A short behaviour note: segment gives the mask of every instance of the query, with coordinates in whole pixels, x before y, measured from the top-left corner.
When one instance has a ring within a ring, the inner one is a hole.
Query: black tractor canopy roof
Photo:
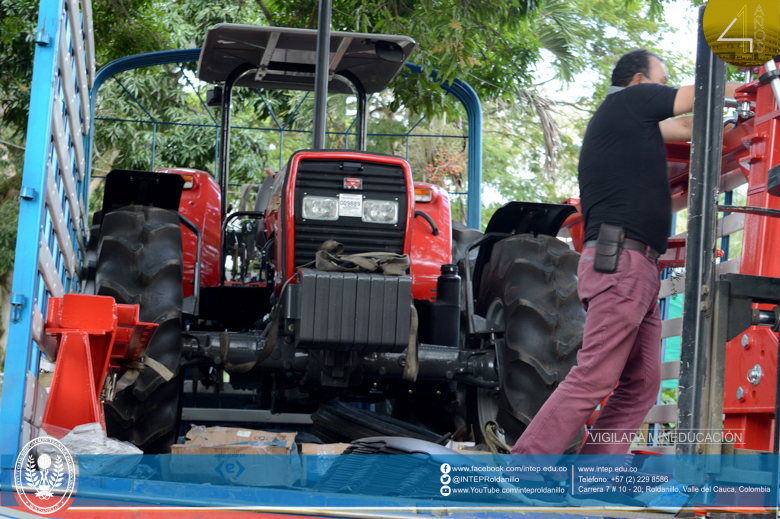
[[[222,83],[240,64],[249,63],[258,67],[257,71],[250,71],[236,82],[236,86],[309,91],[314,91],[317,36],[317,30],[228,24],[217,24],[208,31],[200,55],[198,65],[198,78],[208,83]],[[353,75],[360,81],[368,94],[382,91],[402,69],[417,44],[411,37],[341,32],[332,31],[330,42],[330,66],[331,78],[328,89],[332,93],[352,94],[354,89],[337,74]]]

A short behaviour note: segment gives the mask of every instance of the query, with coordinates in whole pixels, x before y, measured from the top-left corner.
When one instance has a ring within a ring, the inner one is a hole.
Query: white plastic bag
[[[143,452],[131,443],[108,438],[99,423],[90,423],[77,426],[61,438],[60,442],[76,457],[79,468],[79,474],[83,476],[123,477],[132,473],[140,462]]]

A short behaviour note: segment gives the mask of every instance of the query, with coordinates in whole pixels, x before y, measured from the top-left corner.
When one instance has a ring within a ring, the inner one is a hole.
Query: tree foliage
[[[0,278],[2,278],[12,270],[15,254],[15,248],[17,233],[19,206],[19,195],[21,187],[21,175],[16,175],[6,178],[0,181]]]
[[[507,200],[557,201],[576,194],[576,169],[580,140],[589,116],[604,96],[610,71],[617,57],[630,48],[642,46],[659,51],[652,43],[671,29],[661,21],[665,0],[490,0],[475,2],[457,0],[333,0],[333,29],[360,32],[406,34],[420,43],[411,60],[446,81],[457,77],[468,82],[482,98],[484,116],[483,185],[486,218],[497,205]],[[150,169],[177,166],[198,168],[214,173],[217,109],[203,106],[207,86],[194,79],[195,64],[188,63],[127,72],[106,83],[99,94],[93,164],[97,175],[114,168]],[[198,0],[110,0],[93,5],[98,67],[128,54],[200,46],[208,28],[221,22],[315,28],[317,23],[317,0],[240,0],[231,4]],[[371,97],[369,132],[385,134],[406,132],[419,122],[412,135],[427,133],[446,137],[411,137],[408,154],[417,178],[422,178],[426,168],[437,168],[436,152],[465,157],[466,120],[458,103],[427,74],[401,74],[386,93]],[[231,162],[231,182],[258,182],[266,166],[278,167],[279,153],[284,159],[295,149],[309,147],[309,130],[312,117],[311,97],[299,92],[264,92],[264,100],[251,91],[236,90]],[[0,0],[0,162],[7,171],[20,171],[25,132],[37,16],[37,0]],[[354,122],[355,100],[331,95],[328,114],[329,146],[342,147],[352,138],[343,134]],[[376,136],[369,139],[368,150],[407,155],[406,139]],[[690,70],[682,54],[665,53],[672,75]],[[278,135],[257,129],[277,126],[287,124],[283,150]],[[566,103],[556,98],[561,87],[583,93]],[[453,192],[462,192],[454,178],[442,182]],[[460,212],[461,195],[453,195],[455,212]],[[172,121],[186,123],[183,127],[164,124]],[[596,78],[583,85],[583,77]],[[539,85],[541,75],[550,81]]]

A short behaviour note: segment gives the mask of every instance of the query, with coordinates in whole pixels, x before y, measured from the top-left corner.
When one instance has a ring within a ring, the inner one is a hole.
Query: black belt
[[[623,250],[633,250],[641,252],[644,254],[655,263],[657,264],[658,260],[661,255],[660,253],[650,247],[650,246],[639,241],[625,238],[623,244]],[[584,243],[584,249],[589,248],[595,248],[597,244],[597,240],[592,240]]]

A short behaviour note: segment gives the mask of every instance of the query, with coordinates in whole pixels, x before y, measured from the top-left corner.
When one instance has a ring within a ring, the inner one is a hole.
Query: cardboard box
[[[351,444],[347,443],[325,444],[319,444],[303,443],[298,445],[302,460],[301,483],[304,486],[311,486],[321,478],[335,462],[337,456],[343,453]]]
[[[245,486],[270,486],[289,487],[301,479],[301,463],[294,440],[297,433],[277,433],[264,431],[223,427],[194,427],[187,433],[185,444],[172,445],[172,454],[170,462],[170,472],[172,479],[179,482]]]
[[[184,446],[195,445],[225,446],[239,444],[256,443],[280,445],[282,443],[289,447],[294,441],[297,433],[268,432],[264,431],[229,427],[213,427],[193,426],[185,437],[186,439]]]

